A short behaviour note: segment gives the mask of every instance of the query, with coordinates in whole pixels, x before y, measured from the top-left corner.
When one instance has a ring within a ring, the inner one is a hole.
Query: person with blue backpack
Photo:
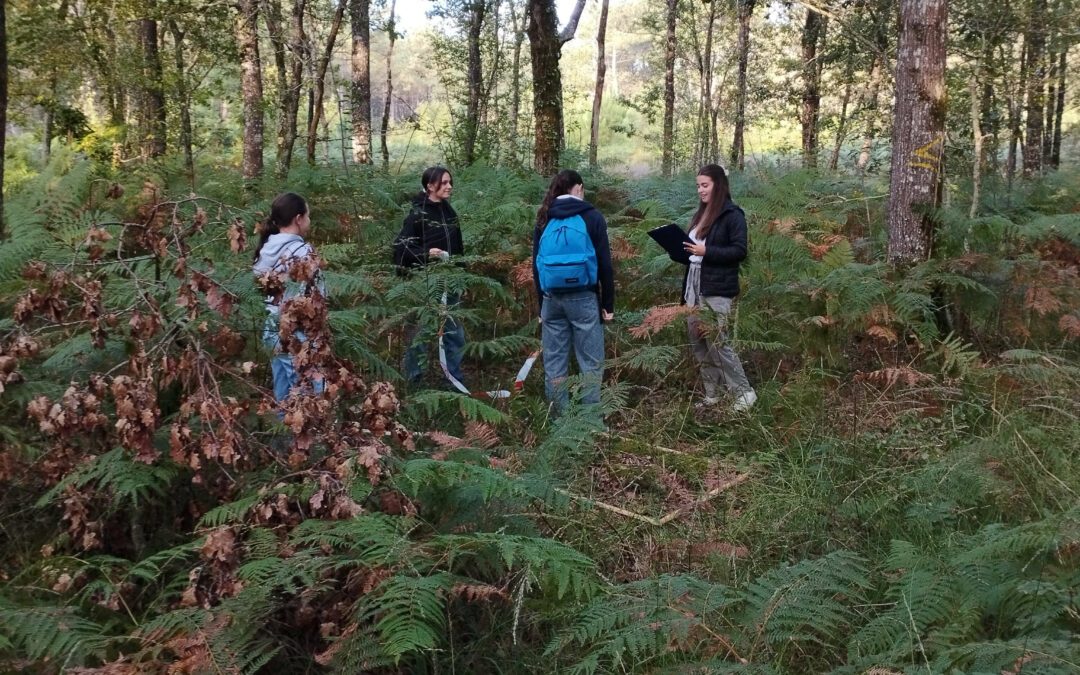
[[[572,345],[579,369],[585,381],[580,402],[587,405],[599,405],[604,355],[604,336],[602,322],[614,319],[614,274],[605,219],[596,208],[584,200],[583,178],[577,171],[563,170],[553,178],[538,212],[533,239],[533,274],[538,293],[547,397],[558,413],[565,411],[569,398],[565,383],[569,370],[569,353]]]

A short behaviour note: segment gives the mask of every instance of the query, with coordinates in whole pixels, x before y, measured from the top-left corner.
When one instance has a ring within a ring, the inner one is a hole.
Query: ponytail
[[[567,169],[559,172],[552,180],[537,213],[536,227],[541,230],[546,226],[548,212],[551,205],[556,198],[563,195],[569,194],[571,188],[577,185],[583,185],[582,176],[576,171]]]
[[[260,224],[260,238],[254,254],[254,261],[258,262],[261,250],[270,237],[275,234],[279,234],[281,227],[286,227],[294,221],[296,217],[301,216],[308,213],[308,205],[302,196],[291,192],[287,192],[278,195],[271,204],[270,213],[266,221]]]

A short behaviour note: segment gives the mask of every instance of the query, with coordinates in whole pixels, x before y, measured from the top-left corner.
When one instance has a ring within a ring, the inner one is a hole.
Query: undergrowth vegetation
[[[901,272],[884,264],[883,185],[877,178],[765,172],[736,176],[732,193],[749,215],[751,244],[733,336],[761,399],[749,415],[693,410],[694,369],[685,346],[685,312],[677,304],[682,273],[646,236],[649,228],[686,219],[696,205],[690,182],[586,176],[587,195],[608,217],[619,286],[616,319],[606,330],[609,357],[603,399],[607,428],[575,410],[554,419],[543,401],[540,367],[510,399],[467,398],[437,386],[404,393],[398,371],[405,325],[416,322],[433,334],[445,319],[444,291],[464,293],[465,302],[449,311],[467,327],[466,375],[476,390],[509,389],[523,360],[540,346],[529,262],[531,223],[545,183],[537,176],[477,165],[454,175],[468,257],[409,277],[395,275],[389,252],[417,180],[374,172],[297,168],[287,184],[312,204],[312,241],[325,264],[328,298],[308,297],[283,320],[310,335],[331,334],[333,348],[303,357],[328,375],[325,394],[292,398],[279,421],[270,392],[268,355],[261,349],[262,297],[250,270],[253,232],[278,184],[246,190],[234,173],[204,166],[194,194],[169,163],[119,174],[71,154],[59,154],[6,203],[10,236],[0,247],[0,670],[51,673],[457,672],[1068,673],[1080,670],[1080,387],[1080,282],[1080,204],[1075,173],[1054,174],[1008,195],[987,188],[986,216],[970,220],[966,207],[939,211],[933,259]]]

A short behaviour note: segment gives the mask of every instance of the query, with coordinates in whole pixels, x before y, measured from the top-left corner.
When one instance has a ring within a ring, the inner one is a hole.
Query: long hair
[[[537,213],[536,226],[542,230],[546,224],[548,211],[551,205],[557,197],[568,194],[575,185],[583,185],[583,177],[576,171],[567,169],[559,172],[552,180]]]
[[[716,164],[709,164],[701,167],[697,175],[709,177],[713,182],[713,188],[708,202],[699,202],[699,206],[690,224],[690,230],[698,227],[697,237],[704,239],[730,197],[730,190],[728,178],[723,168]]]
[[[422,189],[418,196],[423,198],[426,202],[429,193],[428,189],[430,185],[436,185],[440,184],[444,175],[450,174],[449,170],[441,166],[433,166],[426,169],[421,176],[421,183]]]
[[[287,192],[278,195],[271,204],[270,213],[267,219],[260,227],[260,239],[254,254],[254,260],[258,261],[261,250],[271,235],[280,233],[281,228],[289,226],[296,217],[308,213],[308,206],[306,200],[296,193]]]

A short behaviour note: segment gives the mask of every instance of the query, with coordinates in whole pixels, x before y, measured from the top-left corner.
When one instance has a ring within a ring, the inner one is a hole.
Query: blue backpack
[[[544,229],[540,239],[536,261],[541,289],[544,293],[590,288],[595,287],[598,282],[598,263],[595,249],[587,231],[585,222],[579,214],[568,218],[550,220]]]

